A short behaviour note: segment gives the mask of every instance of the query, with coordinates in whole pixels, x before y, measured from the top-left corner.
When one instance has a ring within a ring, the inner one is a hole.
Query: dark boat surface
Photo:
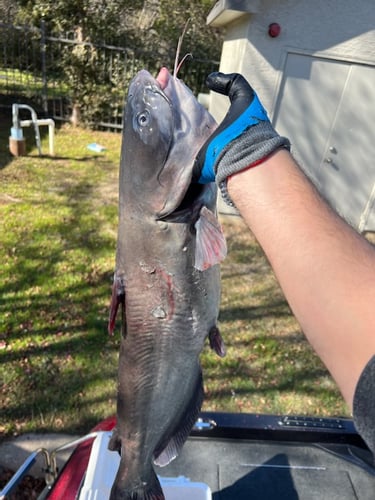
[[[355,429],[352,420],[344,418],[327,418],[202,412],[179,456],[166,467],[155,469],[161,480],[167,500],[201,499],[228,500],[258,499],[263,500],[375,500],[375,469],[371,454]],[[117,452],[105,451],[111,458],[97,453],[98,443],[110,438],[116,419],[112,417],[102,422],[77,444],[70,458],[55,480],[38,499],[46,498],[50,500],[97,499],[105,500],[105,490],[110,488],[112,479],[110,469],[112,458],[114,463],[113,474],[115,474],[119,458]],[[102,477],[92,478],[92,464]],[[93,489],[93,483],[102,485],[101,491]],[[51,477],[55,471],[49,471]],[[5,488],[0,494],[1,499]]]

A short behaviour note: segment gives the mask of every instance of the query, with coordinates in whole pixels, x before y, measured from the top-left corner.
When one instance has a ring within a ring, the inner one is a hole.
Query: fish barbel
[[[165,465],[175,458],[189,434],[199,413],[203,397],[202,376],[199,357],[207,337],[219,355],[224,355],[224,347],[216,325],[220,298],[220,273],[218,264],[226,254],[225,242],[216,215],[216,184],[199,185],[191,182],[194,159],[200,148],[216,127],[215,121],[180,80],[170,75],[166,68],[162,68],[155,80],[146,70],[140,71],[131,82],[125,107],[119,179],[119,217],[116,262],[109,326],[112,334],[118,307],[123,312],[118,378],[117,423],[109,448],[119,450],[121,454],[120,466],[111,492],[111,499],[164,499],[163,494],[152,464]]]

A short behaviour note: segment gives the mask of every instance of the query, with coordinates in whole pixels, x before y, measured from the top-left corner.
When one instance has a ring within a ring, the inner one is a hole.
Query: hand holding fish
[[[227,204],[234,205],[227,191],[226,181],[229,176],[241,170],[255,166],[260,163],[278,148],[289,148],[290,144],[287,138],[279,136],[271,124],[265,110],[253,89],[242,75],[235,73],[229,74],[213,73],[208,76],[206,83],[210,89],[229,97],[231,105],[223,121],[202,147],[197,156],[194,168],[194,177],[198,183],[206,183],[216,181],[221,190],[223,197]]]

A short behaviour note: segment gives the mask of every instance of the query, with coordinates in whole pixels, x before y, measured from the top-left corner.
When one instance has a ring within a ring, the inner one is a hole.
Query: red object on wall
[[[279,36],[281,31],[281,26],[277,23],[271,23],[268,28],[268,33],[270,37],[274,38]]]

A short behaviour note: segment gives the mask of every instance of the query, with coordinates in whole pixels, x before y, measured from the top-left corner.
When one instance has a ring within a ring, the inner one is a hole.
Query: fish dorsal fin
[[[159,444],[159,448],[155,450],[154,457],[154,464],[163,467],[169,464],[173,459],[177,457],[192,429],[198,417],[204,397],[202,372],[199,367],[199,373],[196,385],[191,398],[187,406],[183,417],[172,432],[170,436],[167,437],[165,441]]]
[[[207,207],[203,206],[200,212],[200,215],[195,225],[196,234],[195,262],[194,267],[199,270],[203,271],[220,262],[226,257],[227,251],[226,241],[219,222],[216,216]]]

